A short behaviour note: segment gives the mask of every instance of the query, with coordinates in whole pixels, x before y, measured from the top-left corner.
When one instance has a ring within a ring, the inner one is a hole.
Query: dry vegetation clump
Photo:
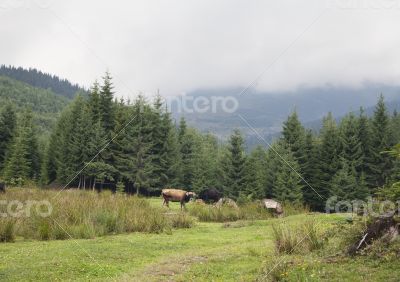
[[[195,204],[190,207],[189,211],[190,215],[197,217],[199,221],[206,222],[225,222],[241,220],[252,220],[267,219],[272,217],[271,213],[258,204],[256,203],[245,203],[247,204],[240,205],[236,208],[231,206],[225,205],[220,206],[206,205]]]
[[[6,202],[17,201],[22,203],[23,212],[18,216],[9,215],[7,211],[7,205],[1,205],[0,212],[8,215],[0,218],[0,241],[12,241],[17,237],[44,240],[78,238],[92,238],[105,235],[132,232],[160,233],[165,231],[169,231],[173,228],[189,228],[195,223],[189,215],[179,214],[172,217],[167,217],[161,208],[152,207],[146,199],[132,196],[118,195],[107,192],[99,193],[72,189],[60,192],[47,190],[16,188],[8,190],[5,194],[0,195],[0,199]],[[41,216],[40,210],[33,205],[29,210],[29,217],[25,213],[28,201],[48,201],[51,205],[52,211],[50,216],[46,217]],[[14,210],[21,207],[13,205]]]
[[[309,220],[304,223],[300,225],[294,226],[289,225],[285,222],[280,223],[272,226],[273,228],[274,240],[276,252],[279,254],[304,253],[310,252],[315,250],[320,249],[324,246],[325,238],[324,234],[318,229],[317,223],[313,220]]]

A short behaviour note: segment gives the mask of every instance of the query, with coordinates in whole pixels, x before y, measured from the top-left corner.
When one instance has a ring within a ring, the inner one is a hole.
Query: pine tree
[[[114,95],[111,75],[107,72],[103,78],[103,84],[100,91],[100,111],[102,124],[106,134],[108,138],[111,138],[112,133],[114,129],[114,125],[115,119],[114,112],[115,110],[113,101]]]
[[[227,192],[230,197],[235,198],[239,197],[240,193],[245,191],[245,163],[246,159],[244,151],[244,143],[243,138],[241,134],[238,130],[234,130],[234,131],[230,138],[228,147],[229,153],[229,166],[227,169],[227,179],[228,181],[225,185]]]
[[[349,165],[348,160],[342,159],[341,167],[332,179],[331,196],[336,196],[338,201],[349,201],[357,199],[357,189],[358,185],[357,180],[355,168]]]
[[[195,154],[194,149],[195,151],[195,138],[196,134],[194,130],[189,130],[186,125],[186,121],[182,118],[181,118],[178,130],[178,135],[180,158],[179,177],[178,175],[180,185],[182,185],[184,189],[191,190],[193,189],[194,174],[195,166],[194,162]]]
[[[89,110],[90,110],[93,123],[95,123],[101,119],[100,94],[100,88],[99,84],[96,80],[89,93],[88,106]]]
[[[11,103],[7,103],[0,111],[0,173],[4,167],[4,163],[6,159],[7,152],[10,146],[10,144],[13,138],[15,133],[16,123],[16,112],[14,108]]]
[[[317,191],[320,196],[325,200],[329,198],[332,188],[332,179],[337,172],[340,168],[340,142],[338,130],[335,121],[330,112],[327,117],[324,118],[323,125],[320,135],[321,143],[319,147],[318,158],[319,184],[314,187]],[[321,210],[324,208],[324,204],[322,200],[321,200],[317,208]]]
[[[391,144],[392,138],[390,128],[390,122],[386,107],[384,103],[383,95],[381,95],[376,106],[373,118],[372,119],[372,155],[370,177],[370,181],[375,187],[379,187],[385,184],[389,181],[392,172],[393,166],[393,158],[385,156],[382,152],[390,150],[390,148],[395,144]]]
[[[246,181],[245,196],[251,196],[251,198],[256,198],[261,199],[265,197],[266,175],[265,171],[267,167],[267,158],[265,149],[261,146],[257,146],[250,154],[246,161],[245,166],[245,175]]]
[[[154,185],[154,180],[152,179],[153,173],[153,157],[151,153],[151,150],[153,146],[152,135],[152,124],[150,120],[151,119],[152,111],[150,107],[146,103],[143,97],[139,96],[134,106],[134,111],[138,119],[133,128],[133,135],[134,137],[133,142],[134,152],[133,165],[134,169],[133,172],[134,186],[136,190],[136,194],[140,193],[141,189],[145,189],[151,192]]]
[[[309,206],[313,210],[317,209],[320,205],[323,200],[316,192],[320,182],[319,175],[318,159],[319,145],[311,130],[308,130],[305,137],[305,143],[304,147],[305,161],[303,165],[302,172],[301,174],[306,183],[303,180],[303,196],[305,204]]]
[[[362,170],[363,154],[361,144],[362,146],[361,140],[359,139],[357,119],[355,118],[354,114],[350,113],[342,119],[339,127],[339,131],[341,144],[341,155],[347,162],[350,166],[355,168],[360,174]],[[357,173],[357,177],[359,176]]]
[[[302,180],[298,173],[300,167],[293,154],[290,150],[286,150],[286,152],[279,155],[286,161],[281,165],[276,172],[276,180],[272,189],[273,197],[277,200],[281,202],[288,202],[300,204],[303,198],[302,191]]]
[[[373,161],[372,154],[373,156],[372,149],[372,138],[371,125],[370,121],[364,112],[363,108],[360,108],[360,114],[358,118],[358,127],[357,132],[360,143],[360,148],[362,153],[361,155],[362,159],[361,160],[361,164],[359,167],[358,171],[357,171],[359,175],[362,174],[365,176],[364,182],[370,189],[373,188],[373,180],[371,180],[369,176],[372,175],[371,170],[371,162]]]
[[[25,111],[19,121],[16,135],[13,139],[12,143],[4,171],[4,176],[7,181],[12,183],[21,184],[25,181],[31,179],[38,179],[40,171],[40,163],[37,139],[33,122],[33,117],[31,111]]]
[[[216,182],[217,160],[216,156],[218,155],[218,147],[216,138],[210,134],[202,135],[196,134],[194,150],[194,166],[193,187],[193,191],[200,193],[204,188],[216,187],[217,183]]]
[[[304,147],[305,131],[298,118],[297,112],[295,111],[289,115],[288,119],[284,123],[282,132],[283,138],[285,142],[293,153],[297,161],[301,165],[300,170],[304,161],[305,163]]]

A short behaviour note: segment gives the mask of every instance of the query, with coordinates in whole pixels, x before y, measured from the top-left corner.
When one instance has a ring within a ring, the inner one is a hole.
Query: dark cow
[[[199,197],[201,199],[205,202],[208,203],[215,203],[219,201],[223,196],[224,195],[215,188],[207,188],[200,192]]]
[[[3,192],[1,193],[5,193],[6,188],[6,184],[2,182],[0,182],[0,193]]]
[[[190,201],[190,199],[197,197],[195,196],[197,195],[193,192],[188,192],[183,190],[177,189],[163,189],[162,192],[162,196],[164,200],[163,205],[166,204],[168,208],[169,206],[169,201],[176,202],[180,202],[181,206],[181,209],[186,205],[184,204]]]

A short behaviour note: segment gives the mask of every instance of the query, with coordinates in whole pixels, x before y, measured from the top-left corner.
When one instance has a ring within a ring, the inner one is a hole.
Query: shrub
[[[308,252],[323,248],[325,240],[325,236],[319,231],[317,227],[317,223],[313,220],[309,220],[301,225],[297,226],[291,226],[284,222],[278,225],[273,225],[273,232],[274,236],[275,248],[278,254],[286,254]]]
[[[286,225],[282,224],[278,225],[274,225],[272,226],[273,230],[274,240],[276,252],[280,254],[284,253],[289,254],[295,251],[295,249],[301,241],[300,242],[301,239],[298,233],[294,230],[293,230]]]
[[[194,225],[195,221],[194,221],[193,217],[192,217],[185,213],[181,212],[182,213],[173,214],[170,218],[171,224],[173,228],[190,228]]]
[[[1,222],[0,229],[0,242],[14,242],[15,238],[15,221],[11,220],[3,220],[5,221]]]

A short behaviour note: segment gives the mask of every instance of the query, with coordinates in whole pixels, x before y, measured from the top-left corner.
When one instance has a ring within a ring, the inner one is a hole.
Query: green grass
[[[363,257],[353,259],[342,257],[327,257],[337,251],[337,243],[335,239],[323,249],[303,254],[278,255],[275,249],[273,227],[283,221],[290,226],[301,226],[313,219],[317,221],[320,227],[327,229],[336,223],[345,221],[341,215],[302,214],[287,217],[283,219],[251,220],[244,220],[228,223],[209,223],[199,222],[191,228],[173,230],[169,233],[154,234],[144,233],[136,233],[104,236],[91,239],[37,241],[17,240],[13,243],[0,243],[0,281],[108,281],[112,280],[121,281],[241,281],[270,280],[274,277],[288,281],[392,281],[400,275],[399,263],[395,261],[381,261]],[[162,203],[161,199],[149,199],[150,205],[154,207],[160,207]],[[263,277],[281,258],[284,262],[277,267],[267,277]],[[172,213],[179,210],[179,204],[171,203]]]

